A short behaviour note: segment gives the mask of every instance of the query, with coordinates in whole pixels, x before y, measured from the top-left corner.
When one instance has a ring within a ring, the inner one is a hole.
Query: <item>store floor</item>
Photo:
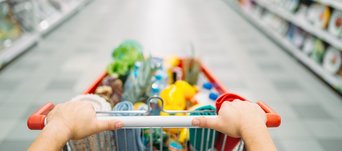
[[[111,49],[124,39],[138,39],[145,47],[145,52],[163,56],[169,56],[173,54],[190,54],[190,45],[193,44],[196,51],[196,55],[204,61],[230,91],[235,92],[252,100],[262,100],[279,112],[283,119],[281,127],[270,130],[277,146],[280,151],[302,150],[315,151],[336,151],[342,149],[342,99],[330,88],[290,56],[263,35],[220,0],[95,0],[49,35],[38,45],[8,66],[0,72],[0,150],[25,150],[39,132],[27,130],[26,120],[29,115],[40,106],[49,101],[57,103],[66,101],[80,93],[102,72],[111,59]]]

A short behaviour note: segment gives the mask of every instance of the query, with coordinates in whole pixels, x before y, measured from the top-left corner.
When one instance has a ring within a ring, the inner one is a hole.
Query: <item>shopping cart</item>
[[[192,126],[191,121],[196,116],[188,116],[189,114],[196,113],[201,113],[201,115],[208,113],[208,118],[214,118],[216,115],[216,110],[210,110],[194,111],[186,110],[182,111],[178,110],[176,111],[164,110],[162,97],[150,97],[147,101],[147,110],[123,111],[97,112],[97,119],[104,120],[119,119],[125,124],[122,130],[103,132],[78,141],[69,141],[63,150],[117,150],[121,151],[140,150],[182,150],[196,150],[200,151],[215,150],[227,151],[236,150],[243,150],[243,142],[238,138],[233,138],[211,129],[200,128]],[[224,101],[232,101],[236,99],[244,101],[245,99],[237,95],[229,93],[223,86],[204,65],[200,63],[201,69],[201,73],[212,83],[217,92],[221,94],[216,103],[217,110],[219,110],[221,105]],[[32,130],[39,130],[43,129],[46,123],[46,115],[54,108],[54,104],[48,103],[35,112],[28,118],[27,125]],[[181,139],[179,138],[172,138],[172,130],[177,130],[179,131],[186,128],[190,129],[190,140],[185,141],[183,149],[177,148],[177,144],[172,147],[166,146],[166,144],[171,144],[173,139]],[[270,127],[278,127],[281,122],[280,116],[265,104],[261,102],[256,103],[265,111],[267,118],[266,126]],[[151,111],[150,104],[158,102],[162,104],[161,108],[163,112],[173,115],[181,112],[184,116],[148,116]],[[107,75],[107,73],[102,73],[95,81],[83,94],[92,94]],[[141,145],[141,138],[145,145]]]

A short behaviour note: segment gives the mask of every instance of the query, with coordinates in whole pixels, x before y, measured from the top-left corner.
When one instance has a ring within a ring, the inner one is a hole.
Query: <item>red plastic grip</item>
[[[54,107],[55,105],[52,103],[48,103],[46,104],[35,112],[28,118],[27,123],[28,128],[32,130],[40,130],[44,128],[45,124],[44,122],[47,115]]]
[[[279,127],[281,123],[281,117],[268,106],[265,104],[261,102],[257,102],[258,105],[263,109],[266,114],[267,121],[266,122],[266,126],[269,127]],[[238,95],[230,93],[226,93],[222,95],[216,100],[216,106],[217,112],[219,111],[223,102],[228,101],[232,102],[233,101],[237,99],[237,100],[246,101],[246,99]]]
[[[262,102],[257,102],[258,105],[265,111],[267,119],[266,124],[267,127],[279,127],[281,123],[281,118],[279,114],[278,114],[269,107],[269,106]]]

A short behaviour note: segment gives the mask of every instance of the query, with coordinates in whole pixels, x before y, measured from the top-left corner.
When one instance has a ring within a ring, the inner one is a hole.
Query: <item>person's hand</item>
[[[110,130],[114,130],[122,127],[123,123],[119,121],[111,120],[106,121],[96,120],[96,113],[92,104],[86,101],[70,101],[65,103],[56,105],[54,109],[47,115],[47,126],[43,129],[54,129],[54,131],[58,131],[59,133],[63,133],[69,139],[80,139],[93,134],[103,131]]]
[[[193,126],[198,126],[204,128],[211,128],[221,132],[229,136],[238,138],[242,136],[244,132],[248,133],[250,131],[256,130],[265,127],[266,129],[265,122],[266,118],[265,114],[261,108],[256,104],[245,101],[241,101],[237,100],[232,102],[225,101],[222,105],[217,118],[209,118],[201,117],[195,118],[192,122]]]

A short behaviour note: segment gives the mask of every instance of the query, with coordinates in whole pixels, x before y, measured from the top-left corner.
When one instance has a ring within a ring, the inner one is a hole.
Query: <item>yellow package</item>
[[[160,93],[161,98],[164,100],[164,109],[167,110],[184,110],[186,107],[186,100],[182,90],[176,87],[176,85],[171,85],[167,87]],[[158,103],[161,107],[161,103],[159,102]]]
[[[183,90],[184,95],[186,100],[191,100],[191,99],[196,93],[196,89],[187,82],[182,80],[177,80],[175,84],[177,88],[181,89],[182,92]]]

